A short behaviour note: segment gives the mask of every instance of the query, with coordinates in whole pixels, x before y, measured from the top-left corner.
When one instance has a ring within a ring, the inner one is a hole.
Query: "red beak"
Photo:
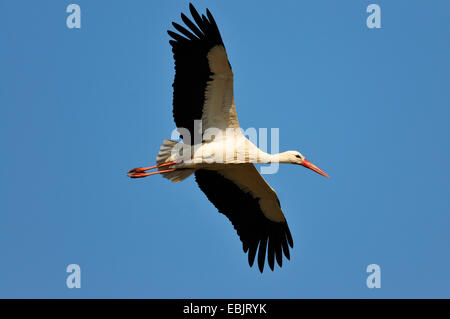
[[[328,178],[328,175],[323,171],[313,164],[307,160],[306,159],[302,162],[301,166],[302,165],[318,173],[319,174]]]

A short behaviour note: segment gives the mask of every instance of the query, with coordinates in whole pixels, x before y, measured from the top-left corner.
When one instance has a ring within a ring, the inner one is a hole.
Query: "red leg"
[[[139,178],[146,177],[152,175],[163,173],[170,172],[177,170],[178,169],[169,169],[167,170],[163,170],[155,172],[149,173],[135,173],[129,174],[127,175],[131,178]]]
[[[141,173],[146,171],[149,170],[156,168],[168,166],[178,163],[175,161],[171,161],[173,162],[169,162],[158,165],[153,166],[149,167],[147,167],[135,168],[128,171],[129,175],[131,173]]]

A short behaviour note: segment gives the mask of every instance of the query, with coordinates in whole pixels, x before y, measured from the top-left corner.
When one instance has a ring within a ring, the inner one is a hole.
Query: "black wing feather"
[[[178,24],[174,22],[172,22],[172,24],[177,31],[178,31],[188,38],[188,39],[193,40],[200,40],[194,34],[187,30],[185,28]]]
[[[193,6],[191,2],[189,5],[190,12],[194,20],[201,29],[204,30],[206,28],[203,24],[203,22],[200,16],[194,6]]]
[[[193,22],[182,13],[181,12],[181,16],[182,20],[190,30],[192,30],[197,37],[200,38],[204,35],[203,34]]]

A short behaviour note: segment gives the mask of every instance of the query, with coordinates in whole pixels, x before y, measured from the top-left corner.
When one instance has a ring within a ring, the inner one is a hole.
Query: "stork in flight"
[[[281,268],[283,254],[290,260],[289,246],[293,249],[293,242],[291,234],[276,193],[258,172],[253,163],[285,163],[302,165],[326,177],[328,175],[306,159],[303,155],[296,151],[289,151],[272,155],[262,151],[243,135],[238,122],[233,93],[233,74],[221,36],[215,21],[208,8],[205,15],[200,16],[191,3],[189,7],[194,23],[182,13],[181,17],[187,28],[173,22],[173,26],[179,33],[168,31],[173,40],[169,41],[173,52],[175,63],[175,76],[173,86],[173,115],[175,123],[183,139],[183,143],[165,139],[157,157],[155,166],[131,169],[128,174],[132,179],[158,174],[174,182],[181,181],[194,173],[197,184],[219,211],[231,221],[243,244],[243,251],[248,254],[248,261],[251,268],[258,250],[258,268],[263,272],[267,252],[268,265],[273,271],[275,258]],[[206,137],[207,129],[214,129],[216,134]],[[197,134],[201,134],[202,138],[197,144],[193,137]],[[175,150],[181,143],[184,151]],[[146,173],[150,169],[158,169],[158,171]]]

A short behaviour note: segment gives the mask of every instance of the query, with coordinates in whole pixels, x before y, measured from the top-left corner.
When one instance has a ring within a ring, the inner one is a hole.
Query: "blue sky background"
[[[0,1],[0,255],[0,297],[116,298],[337,298],[450,297],[449,133],[450,99],[450,1],[376,1],[382,8],[382,29],[366,28],[366,1],[195,1],[198,10],[210,8],[220,28],[235,75],[235,93],[241,127],[280,127],[280,150],[297,149],[330,175],[329,180],[298,166],[283,165],[277,174],[264,176],[277,191],[295,241],[291,259],[273,272],[249,268],[240,242],[230,222],[209,203],[192,178],[176,185],[160,177],[131,180],[124,175],[128,169],[153,163],[162,140],[169,137],[174,125],[171,114],[173,62],[166,32],[173,20],[180,22],[179,13],[188,11],[188,1],[73,1],[82,7],[82,29],[66,28],[66,7],[71,1]],[[82,289],[67,289],[65,267],[73,262],[82,266]],[[381,265],[381,289],[367,289],[365,266],[374,263]]]

